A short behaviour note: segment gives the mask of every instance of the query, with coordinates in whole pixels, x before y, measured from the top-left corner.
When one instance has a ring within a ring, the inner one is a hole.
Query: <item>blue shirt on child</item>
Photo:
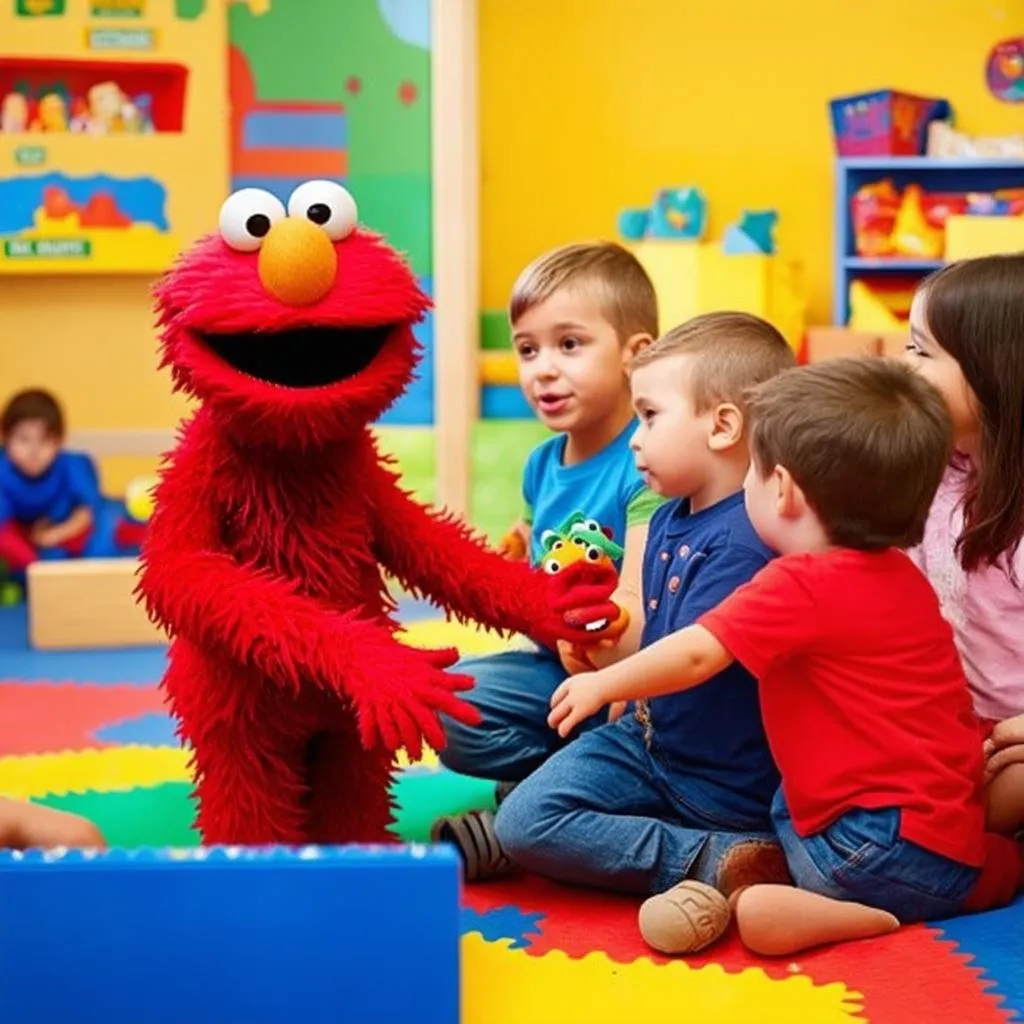
[[[763,820],[767,829],[771,799],[779,784],[778,772],[769,750],[762,722],[756,680],[736,661],[715,678],[687,691],[654,698],[637,706],[637,717],[647,725],[652,753],[706,785],[679,795],[710,816],[721,818],[724,827],[739,827],[734,822]],[[645,623],[641,647],[690,625],[751,578],[775,556],[758,537],[747,516],[741,491],[692,515],[686,499],[662,506],[653,516],[644,555],[643,580]]]
[[[529,456],[524,470],[523,493],[526,520],[531,526],[531,560],[535,565],[543,556],[542,537],[546,530],[557,531],[577,511],[607,529],[616,544],[623,546],[627,528],[648,522],[661,500],[648,489],[636,467],[629,443],[637,422],[631,421],[621,433],[601,451],[583,462],[570,466],[563,465],[566,435],[556,435],[537,446]]]
[[[51,465],[41,476],[34,478],[26,476],[16,468],[4,451],[0,450],[0,525],[12,520],[29,525],[43,518],[54,524],[65,522],[77,508],[83,506],[95,509],[101,500],[91,461],[83,454],[65,451],[59,452]]]

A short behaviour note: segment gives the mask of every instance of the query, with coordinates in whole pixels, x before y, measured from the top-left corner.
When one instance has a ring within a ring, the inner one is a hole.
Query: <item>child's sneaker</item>
[[[475,811],[461,815],[442,818],[435,822],[431,830],[431,840],[436,843],[444,842],[451,843],[458,851],[464,864],[464,877],[467,883],[502,877],[511,873],[512,865],[500,846],[494,828],[494,814],[488,811]]]
[[[727,931],[731,918],[730,906],[723,894],[711,886],[691,879],[687,879],[663,893],[651,897],[642,904],[639,913],[639,926],[642,937],[655,950],[668,954],[683,954],[697,952],[709,946]]]

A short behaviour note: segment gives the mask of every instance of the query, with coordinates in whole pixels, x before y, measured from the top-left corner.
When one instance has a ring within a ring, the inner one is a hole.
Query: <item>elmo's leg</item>
[[[309,779],[311,789],[310,834],[312,841],[325,844],[396,842],[395,837],[386,830],[391,818],[389,790],[393,757],[383,749],[368,751],[362,748],[353,722],[350,728],[318,735],[311,745]]]
[[[210,658],[178,639],[172,648],[169,667],[164,682],[173,713],[180,719],[180,735],[191,743],[199,807],[197,822],[204,844],[301,844],[307,842],[308,792],[305,782],[306,731],[285,713],[266,683],[221,660]]]

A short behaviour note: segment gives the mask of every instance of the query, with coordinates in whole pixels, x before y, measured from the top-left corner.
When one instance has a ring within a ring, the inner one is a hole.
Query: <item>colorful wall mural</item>
[[[316,176],[340,180],[357,199],[361,220],[405,253],[427,293],[432,291],[429,0],[303,0],[302,5],[272,0],[233,3],[229,10],[232,187],[262,187],[285,199],[299,182]],[[433,325],[429,317],[417,333],[426,351],[417,382],[382,422],[392,425],[426,425],[433,422]]]

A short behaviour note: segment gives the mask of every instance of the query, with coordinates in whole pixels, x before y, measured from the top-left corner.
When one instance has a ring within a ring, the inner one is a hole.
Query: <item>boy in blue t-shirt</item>
[[[788,881],[784,856],[771,833],[770,807],[779,779],[762,726],[756,680],[737,662],[707,686],[638,703],[618,721],[589,731],[553,756],[501,802],[494,824],[498,859],[571,884],[645,895],[660,893],[688,877],[730,893],[753,881]],[[755,533],[745,511],[742,485],[750,462],[745,434],[744,393],[794,364],[792,349],[771,325],[747,314],[719,313],[699,317],[672,331],[634,361],[632,395],[640,423],[632,443],[638,465],[652,489],[672,501],[658,509],[650,525],[643,565],[644,646],[688,626],[750,579],[774,556]],[[548,722],[553,733],[569,736],[556,711]]]
[[[510,304],[510,318],[522,392],[543,423],[557,434],[537,447],[528,458],[523,478],[524,515],[502,543],[507,554],[543,564],[546,553],[574,519],[604,541],[620,572],[620,585],[612,598],[629,614],[630,625],[617,639],[589,649],[594,664],[606,664],[636,650],[642,618],[639,595],[641,562],[648,521],[660,500],[647,489],[635,466],[628,442],[636,425],[629,392],[628,371],[631,359],[657,335],[657,302],[652,284],[636,258],[617,243],[572,244],[541,256],[524,270],[515,284]],[[482,724],[470,728],[447,719],[442,762],[457,772],[507,783],[519,782],[563,744],[546,723],[550,696],[576,664],[567,646],[558,652],[531,647],[467,661],[458,670],[475,677],[475,687],[464,697],[481,709]],[[608,720],[605,712],[589,726]]]

